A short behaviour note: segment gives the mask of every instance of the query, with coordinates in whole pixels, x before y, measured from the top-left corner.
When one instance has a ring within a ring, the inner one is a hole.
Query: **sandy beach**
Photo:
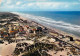
[[[3,56],[13,56],[13,52],[16,46],[16,43],[13,43],[9,44],[0,44],[0,55]]]

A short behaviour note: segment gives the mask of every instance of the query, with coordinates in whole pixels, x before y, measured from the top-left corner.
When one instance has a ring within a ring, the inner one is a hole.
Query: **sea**
[[[13,13],[19,14],[19,15],[24,17],[27,18],[28,18],[41,24],[51,26],[49,27],[53,27],[62,31],[66,32],[70,34],[76,35],[76,36],[80,37],[80,11],[21,11],[19,12],[15,12]]]

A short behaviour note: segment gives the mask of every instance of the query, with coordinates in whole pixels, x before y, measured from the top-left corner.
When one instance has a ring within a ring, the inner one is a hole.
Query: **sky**
[[[80,0],[0,0],[0,11],[80,11]]]

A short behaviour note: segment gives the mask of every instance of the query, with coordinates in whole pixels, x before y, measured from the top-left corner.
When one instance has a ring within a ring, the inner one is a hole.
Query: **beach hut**
[[[42,31],[42,27],[37,27],[37,31],[43,32]]]
[[[7,38],[9,34],[6,32],[4,32],[3,35],[4,38]]]
[[[75,43],[78,45],[80,45],[80,40],[76,39],[78,40],[75,40]]]
[[[36,31],[36,28],[31,29],[34,31]]]
[[[0,43],[4,44],[2,43],[4,43],[0,38]]]
[[[34,33],[33,30],[29,30],[29,33]]]
[[[5,32],[1,31],[0,30],[1,38],[3,38],[3,33]]]
[[[48,33],[48,29],[45,27],[43,30],[44,34],[47,33]]]
[[[37,27],[36,34],[39,38],[40,36],[44,35],[42,33],[43,30],[42,27]]]
[[[24,29],[21,25],[19,28],[19,32],[25,31],[24,30]]]
[[[22,21],[25,23],[27,23],[27,20]]]
[[[69,38],[70,41],[74,41],[73,37],[71,36],[67,36],[65,37]]]
[[[74,37],[69,37],[70,39],[70,41],[74,41],[73,38]]]
[[[62,34],[62,38],[65,38],[64,34],[63,36]]]
[[[11,33],[9,34],[14,34],[16,32],[13,30],[9,32]]]
[[[36,34],[36,30],[38,29],[34,28],[32,29],[34,33],[35,34]]]
[[[28,30],[29,26],[28,25],[25,26]]]

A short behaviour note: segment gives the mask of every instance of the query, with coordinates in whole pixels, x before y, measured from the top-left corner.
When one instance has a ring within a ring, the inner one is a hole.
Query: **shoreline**
[[[76,36],[77,35],[72,34],[62,31],[59,29],[57,29],[53,27],[51,27],[47,25],[43,26],[45,25],[40,23],[27,18],[25,18],[19,15],[20,19],[25,20],[27,20],[35,23],[44,27],[48,27],[47,28],[60,34],[66,35],[74,37],[74,39],[79,39],[80,37]],[[14,13],[13,12],[13,14],[14,14]],[[18,15],[18,14],[17,13],[17,15]]]
[[[21,15],[20,16],[23,16],[24,18],[31,18],[29,20],[31,20],[36,22],[45,26],[45,27],[47,26],[48,27],[52,29],[52,28],[55,28],[58,33],[59,30],[61,32],[63,31],[65,33],[69,35],[74,36],[80,38],[79,32],[80,34],[79,27],[78,27],[79,25],[76,25],[76,24],[71,24],[71,23],[68,23],[63,21],[60,21],[63,22],[63,24],[62,23],[60,23],[60,26],[56,24],[59,23],[58,21],[55,20],[52,20],[56,22],[53,22],[51,20],[49,22],[51,21],[52,23],[48,24],[48,21],[46,19],[48,19],[49,20],[49,18],[45,17],[43,18],[43,16],[40,16],[40,17],[32,14],[25,14],[25,13],[21,13],[20,14],[18,12],[11,12],[15,14]],[[67,27],[66,25],[68,25]],[[73,28],[72,26],[74,26]],[[38,19],[38,18],[40,18]],[[44,19],[44,18],[46,18]],[[54,23],[52,24],[52,23]],[[51,19],[51,18],[50,18]],[[26,20],[26,19],[25,20]],[[41,21],[40,20],[41,20]],[[57,23],[56,23],[57,22]],[[62,25],[61,25],[62,24]],[[58,27],[59,26],[59,27]],[[67,28],[68,27],[68,28]]]

